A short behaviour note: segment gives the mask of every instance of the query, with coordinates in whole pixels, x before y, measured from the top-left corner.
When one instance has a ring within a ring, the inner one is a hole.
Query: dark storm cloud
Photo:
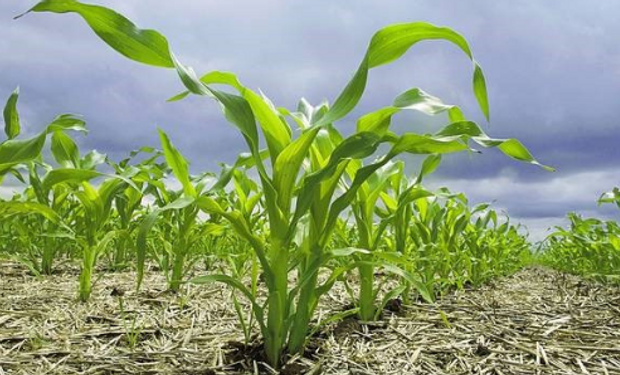
[[[420,87],[452,104],[458,104],[494,137],[516,137],[523,141],[540,160],[559,169],[554,175],[531,166],[519,164],[492,150],[471,157],[449,156],[430,182],[463,190],[481,201],[497,199],[513,216],[525,218],[560,218],[569,209],[597,211],[595,200],[600,192],[618,184],[619,151],[617,146],[620,127],[616,116],[620,87],[619,2],[604,1],[590,2],[577,1],[547,2],[534,0],[505,2],[475,1],[319,1],[181,0],[173,2],[101,0],[101,4],[117,9],[143,27],[159,29],[168,37],[176,54],[200,73],[216,69],[236,72],[247,86],[263,90],[276,104],[292,108],[302,95],[314,103],[337,96],[357,66],[374,31],[389,23],[422,20],[453,27],[469,40],[475,55],[485,69],[491,104],[491,125],[484,123],[470,90],[471,65],[458,49],[444,42],[419,44],[399,62],[371,71],[368,88],[358,110],[340,125],[346,131],[352,130],[355,116],[390,103],[394,96],[412,87]],[[73,112],[85,115],[92,133],[79,141],[84,148],[95,148],[117,159],[138,146],[158,144],[156,126],[166,129],[173,141],[192,162],[193,171],[217,168],[218,161],[230,162],[244,149],[242,139],[223,119],[216,105],[201,97],[177,103],[165,103],[165,99],[182,89],[173,72],[138,65],[112,52],[91,33],[77,16],[32,14],[15,22],[10,19],[35,2],[7,0],[0,2],[0,95],[6,96],[18,84],[22,89],[20,108],[28,131],[33,133],[58,113]],[[429,130],[443,121],[406,115],[399,118],[401,128]],[[573,196],[538,194],[527,187],[568,189],[557,181],[570,182]],[[503,194],[480,188],[480,180],[500,189]],[[531,193],[525,196],[514,190],[516,186]]]

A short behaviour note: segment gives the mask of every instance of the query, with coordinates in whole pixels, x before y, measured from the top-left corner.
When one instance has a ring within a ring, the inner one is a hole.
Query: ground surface
[[[436,304],[416,304],[397,314],[386,312],[383,323],[368,326],[351,319],[329,326],[312,338],[310,345],[315,351],[307,358],[292,358],[288,373],[341,374],[363,375],[372,374],[620,374],[620,290],[543,269],[531,268],[477,290],[467,290],[449,294]],[[130,273],[105,274],[98,282],[91,302],[84,304],[75,302],[76,274],[66,273],[38,279],[28,275],[24,268],[3,262],[0,266],[0,374],[251,374],[258,371],[269,373],[260,363],[252,363],[232,354],[229,341],[243,341],[230,298],[230,292],[219,286],[190,286],[178,295],[166,293],[164,279],[154,273],[148,274],[144,290],[136,294],[133,290],[134,275]],[[337,290],[325,299],[324,304],[337,311],[350,302]],[[323,307],[320,316],[329,316],[329,308]]]

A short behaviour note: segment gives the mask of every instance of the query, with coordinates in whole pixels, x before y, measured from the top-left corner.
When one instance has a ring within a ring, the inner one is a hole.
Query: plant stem
[[[374,320],[375,311],[374,300],[374,285],[373,287],[374,269],[373,264],[365,263],[358,268],[360,279],[359,308],[359,316],[362,321],[370,321]]]

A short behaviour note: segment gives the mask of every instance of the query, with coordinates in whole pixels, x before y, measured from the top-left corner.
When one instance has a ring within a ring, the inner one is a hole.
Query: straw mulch
[[[398,312],[385,311],[382,322],[364,325],[353,318],[326,326],[310,340],[307,356],[290,358],[285,374],[528,374],[620,374],[620,290],[541,268],[530,268],[476,290],[465,290],[449,294],[435,304],[418,303],[413,306],[390,306]],[[0,264],[0,374],[239,374],[272,373],[262,362],[244,356],[241,343],[243,339],[230,297],[230,291],[220,285],[188,286],[179,294],[165,293],[165,280],[156,272],[147,273],[144,290],[135,293],[133,273],[106,273],[98,280],[91,302],[83,304],[75,301],[77,276],[73,271],[42,278],[31,277],[22,267],[6,262]],[[350,303],[347,295],[337,288],[323,300],[319,316],[325,318]]]

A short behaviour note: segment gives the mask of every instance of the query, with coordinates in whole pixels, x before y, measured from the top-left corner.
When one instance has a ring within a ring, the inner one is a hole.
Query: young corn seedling
[[[61,168],[50,169],[41,180],[31,179],[31,183],[38,181],[33,185],[43,201],[55,203],[59,199],[72,199],[77,204],[73,217],[65,218],[65,222],[77,228],[75,232],[75,240],[81,249],[82,264],[79,282],[79,299],[84,302],[89,299],[92,287],[92,276],[96,262],[99,256],[103,254],[109,244],[117,234],[115,230],[108,230],[109,220],[114,199],[129,186],[138,189],[130,179],[137,171],[132,169],[122,175],[109,175],[97,171],[96,167],[104,163],[106,157],[94,151],[81,157],[78,147],[72,139],[60,131],[55,131],[52,138],[52,154]],[[88,182],[100,177],[107,177],[97,187]],[[60,191],[64,191],[61,197],[56,194]],[[50,198],[52,191],[54,195],[51,201]]]
[[[115,174],[120,175],[128,174],[132,170],[136,170],[131,179],[138,189],[129,186],[122,192],[115,196],[113,215],[110,220],[114,223],[114,227],[118,234],[114,244],[114,250],[111,255],[110,265],[112,270],[119,271],[127,268],[131,259],[136,253],[135,240],[142,214],[142,208],[143,198],[151,192],[157,189],[152,182],[160,180],[163,176],[163,172],[156,162],[161,153],[151,148],[144,147],[130,153],[130,156],[117,164],[108,160],[109,164],[114,168]],[[145,160],[130,164],[137,156],[148,156]]]
[[[190,94],[212,97],[222,108],[227,120],[237,128],[245,140],[260,181],[267,220],[267,238],[260,237],[251,231],[247,220],[239,210],[221,205],[209,195],[203,195],[189,184],[188,177],[183,176],[184,194],[176,204],[188,206],[193,204],[210,215],[218,215],[226,219],[240,237],[244,238],[254,250],[264,275],[267,291],[266,302],[258,301],[241,281],[226,275],[210,275],[194,280],[198,282],[224,282],[240,291],[252,304],[252,312],[261,331],[268,363],[279,368],[283,352],[299,353],[303,350],[310,321],[321,295],[329,291],[339,275],[360,265],[355,261],[343,268],[336,269],[326,282],[318,283],[318,273],[334,258],[369,253],[368,249],[351,248],[330,250],[327,246],[341,214],[350,207],[360,188],[373,173],[401,154],[441,154],[471,150],[467,142],[471,140],[484,147],[496,147],[506,154],[520,160],[538,164],[527,150],[516,139],[498,140],[489,138],[476,124],[465,120],[459,111],[450,109],[452,123],[435,134],[395,133],[390,130],[392,116],[405,109],[437,106],[433,98],[419,95],[418,91],[408,91],[391,105],[360,119],[356,132],[345,139],[336,130],[336,123],[356,107],[364,91],[369,69],[396,61],[413,45],[424,40],[444,39],[454,44],[472,61],[474,70],[473,91],[486,118],[489,114],[485,82],[482,70],[474,60],[468,44],[462,36],[450,29],[420,22],[388,26],[375,34],[357,71],[332,106],[324,105],[317,108],[301,108],[296,112],[276,108],[266,97],[242,85],[234,74],[223,72],[212,72],[200,78],[173,55],[164,36],[155,31],[139,29],[125,17],[105,7],[64,0],[45,0],[34,6],[30,12],[78,13],[97,35],[116,51],[133,60],[150,65],[175,69],[188,91],[175,97],[180,99]],[[357,161],[374,155],[381,144],[388,145],[389,151],[375,162],[353,170]],[[339,184],[347,174],[351,179],[340,195]],[[302,219],[307,221],[303,235],[298,233],[298,225]],[[289,274],[297,271],[296,283],[289,285]],[[296,133],[286,119],[292,119],[299,129]],[[294,238],[303,237],[302,246],[295,246]],[[229,87],[234,93],[217,89],[217,85]],[[262,140],[267,147],[266,151],[258,149]]]
[[[163,216],[165,228],[163,238],[169,249],[162,256],[162,265],[168,278],[169,290],[178,292],[187,271],[193,263],[186,263],[194,247],[202,240],[208,237],[219,236],[224,228],[216,222],[216,216],[204,224],[200,222],[198,216],[200,209],[197,201],[199,197],[206,197],[222,188],[226,176],[207,191],[204,181],[200,180],[194,182],[190,175],[188,162],[173,145],[166,134],[159,130],[161,144],[166,163],[182,186],[182,191],[177,193],[169,191],[162,183],[157,190],[165,205],[156,209],[146,216],[140,227],[137,239],[137,251],[138,289],[142,282],[147,254],[147,237],[151,229],[159,218]]]
[[[358,301],[358,316],[363,321],[377,320],[382,309],[389,300],[401,294],[406,290],[408,285],[418,283],[411,274],[404,269],[406,262],[396,253],[391,253],[380,249],[384,234],[393,218],[388,212],[382,213],[378,203],[381,198],[386,206],[394,203],[388,195],[388,188],[395,185],[398,190],[404,174],[404,163],[392,163],[386,165],[373,174],[360,189],[352,205],[351,209],[354,215],[358,234],[357,247],[370,250],[370,254],[358,255],[359,261],[358,271],[360,279],[360,289]],[[386,293],[380,304],[376,306],[376,302],[380,288],[376,288],[375,273],[376,266],[381,266],[385,270],[395,274],[403,280],[400,286]],[[406,200],[410,202],[433,194],[416,185],[416,189],[409,190]],[[375,216],[380,219],[375,224]]]

